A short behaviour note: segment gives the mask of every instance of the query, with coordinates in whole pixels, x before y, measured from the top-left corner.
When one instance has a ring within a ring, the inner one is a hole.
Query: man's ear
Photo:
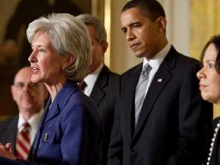
[[[159,32],[165,32],[166,31],[167,21],[165,17],[162,16],[157,18],[157,22],[159,23]]]
[[[103,52],[105,53],[108,47],[108,43],[107,42],[103,42],[102,45]]]
[[[11,89],[11,93],[13,100],[15,100],[15,96],[16,96],[15,92],[15,88],[12,84],[10,88]]]
[[[63,70],[70,66],[70,65],[74,63],[75,59],[76,59],[75,56],[71,55],[70,55],[66,57],[64,61],[63,67],[62,68]]]

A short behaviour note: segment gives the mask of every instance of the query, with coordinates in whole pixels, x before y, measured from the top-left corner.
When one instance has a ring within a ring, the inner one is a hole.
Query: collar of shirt
[[[84,78],[84,82],[85,81],[87,85],[84,90],[84,93],[88,96],[90,96],[91,93],[97,79],[104,65],[102,62],[101,64],[95,71],[90,74],[89,74]]]
[[[44,109],[42,109],[39,113],[35,114],[29,119],[28,120],[27,122],[30,124],[30,129],[31,127],[30,131],[31,139],[31,144],[33,143],[36,132],[37,132],[38,126],[44,111]],[[19,117],[17,125],[18,131],[19,132],[23,129],[23,125],[25,122],[25,121],[21,113],[19,113]]]
[[[171,49],[171,45],[168,43],[164,48],[155,55],[152,59],[148,60],[145,58],[144,59],[143,64],[143,68],[148,62],[152,68],[152,70],[156,70],[157,71],[160,65],[163,61],[166,56],[170,50]]]
[[[152,68],[149,74],[149,78],[147,87],[145,93],[146,94],[151,83],[156,73],[164,59],[170,50],[171,49],[171,45],[168,43],[164,48],[155,55],[152,59],[148,60],[145,57],[143,61],[143,66],[141,67],[144,67],[148,62]]]

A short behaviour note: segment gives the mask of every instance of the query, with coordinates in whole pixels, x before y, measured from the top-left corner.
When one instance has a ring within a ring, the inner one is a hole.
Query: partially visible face
[[[199,72],[198,71],[197,76],[199,79],[200,80],[199,87],[203,99],[212,103],[219,104],[220,104],[220,76],[217,72],[215,68],[215,66],[217,54],[218,53],[214,45],[212,44],[210,44],[207,49],[204,55],[203,61],[203,66]]]
[[[59,82],[60,80],[65,78],[65,77],[62,71],[64,66],[65,57],[59,55],[53,47],[46,33],[45,32],[39,31],[35,36],[33,41],[32,44],[32,52],[28,59],[31,65],[31,66],[33,73],[31,79],[31,81],[35,83],[39,82],[43,82],[49,84],[53,84]]]
[[[103,61],[104,59],[104,55],[108,46],[107,43],[102,43],[102,44],[98,42],[95,36],[96,34],[95,28],[91,25],[87,25],[87,26],[89,33],[92,45],[92,57],[91,62],[89,66],[89,70],[88,73],[90,73],[96,70],[100,65]]]
[[[30,67],[26,67],[22,69],[16,74],[14,81],[14,83],[11,87],[11,90],[12,96],[17,105],[19,110],[22,113],[26,111],[27,111],[31,114],[33,114],[37,113],[43,108],[44,104],[44,100],[46,96],[45,94],[46,90],[42,83],[37,83],[35,84],[31,82],[31,78],[32,72]]]
[[[149,18],[146,16],[142,15],[140,10],[139,9],[134,7],[135,8],[132,8],[128,9],[121,13],[120,19],[121,19],[122,30],[125,34],[128,46],[129,46],[136,56],[137,57],[145,57],[148,59],[152,58],[161,48],[160,41],[162,32],[164,36],[164,28],[166,27],[161,26],[160,21],[166,22],[165,18],[158,18],[157,20],[153,21]]]

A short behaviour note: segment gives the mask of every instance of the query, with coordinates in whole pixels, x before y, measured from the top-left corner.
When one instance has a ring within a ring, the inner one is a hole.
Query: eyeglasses
[[[14,86],[19,89],[21,89],[25,87],[26,86],[29,88],[36,88],[40,85],[38,83],[34,83],[30,82],[31,83],[17,82],[19,83],[15,83]]]

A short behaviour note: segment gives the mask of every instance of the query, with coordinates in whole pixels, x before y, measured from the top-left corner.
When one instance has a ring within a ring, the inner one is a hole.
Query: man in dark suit
[[[89,14],[82,14],[76,17],[85,23],[88,29],[92,44],[92,61],[90,64],[88,74],[85,78],[86,85],[84,91],[84,93],[94,100],[97,106],[98,111],[102,119],[104,127],[103,151],[103,165],[106,164],[107,158],[107,153],[113,122],[113,112],[116,99],[118,95],[119,81],[119,75],[116,74],[110,71],[104,63],[104,55],[108,47],[106,36],[106,31],[104,25],[95,17]]]
[[[196,74],[199,68],[199,62],[196,60],[178,53],[173,46],[169,44],[166,35],[166,27],[167,23],[163,7],[155,0],[133,0],[126,3],[122,10],[120,17],[123,31],[126,37],[127,42],[137,58],[143,57],[143,63],[134,67],[122,75],[120,83],[120,96],[116,103],[114,123],[109,147],[108,160],[108,165],[199,165],[202,161],[202,157],[205,153],[206,125],[211,124],[212,114],[212,106],[202,100],[199,92]],[[147,78],[142,82],[145,83],[145,88],[139,93],[141,78],[147,74]],[[143,98],[143,103],[138,106],[140,98]],[[142,72],[147,65],[149,70]]]
[[[17,105],[18,106],[19,114],[11,117],[8,119],[0,122],[0,142],[4,144],[8,143],[8,142],[12,144],[12,152],[17,155],[16,148],[16,139],[18,132],[20,132],[23,126],[23,122],[28,122],[30,126],[30,128],[29,128],[31,144],[33,143],[38,126],[40,120],[43,112],[44,102],[44,98],[46,98],[47,94],[47,92],[43,84],[34,84],[31,82],[31,78],[32,72],[30,67],[24,67],[18,71],[14,79],[14,83],[11,87],[11,91],[13,98]]]

